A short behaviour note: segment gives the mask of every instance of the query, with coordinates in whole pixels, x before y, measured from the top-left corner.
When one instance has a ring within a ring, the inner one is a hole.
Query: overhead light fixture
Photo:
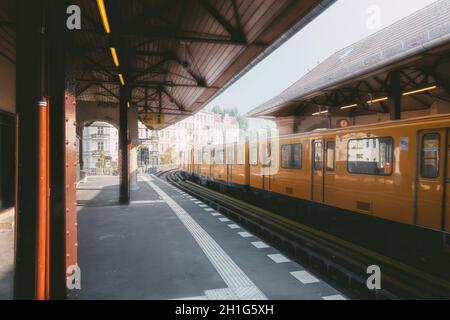
[[[116,67],[119,67],[119,62],[117,53],[115,48],[113,47],[110,48],[110,49],[113,60]]]
[[[108,19],[104,2],[104,0],[97,0],[97,3],[104,28],[106,33],[109,34],[111,31]]]
[[[357,105],[359,104],[352,104],[350,105],[344,106],[339,109],[343,110],[348,109],[355,107],[359,106]]]
[[[419,89],[412,91],[406,92],[401,95],[406,96],[414,94],[428,91],[433,90],[437,88],[438,87],[434,85],[434,86],[427,87],[425,88]]]
[[[327,110],[326,111],[322,111],[318,112],[312,114],[312,116],[316,116],[326,114],[330,111]]]
[[[383,98],[379,98],[367,101],[368,104],[371,104],[379,102],[385,101],[389,99],[388,97],[381,97]]]
[[[123,75],[120,73],[118,75],[120,82],[122,85],[123,87],[125,84],[125,83]]]
[[[128,100],[127,105],[129,109],[131,106],[130,102]]]

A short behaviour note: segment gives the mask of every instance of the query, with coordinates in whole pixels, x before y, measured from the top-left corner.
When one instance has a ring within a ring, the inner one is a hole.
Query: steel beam
[[[129,204],[130,199],[129,178],[129,153],[128,146],[129,142],[128,127],[128,102],[130,98],[130,92],[128,87],[121,86],[120,90],[119,111],[120,115],[119,132],[119,141],[121,158],[120,167],[121,165],[120,182],[120,203],[125,204]]]
[[[390,73],[389,78],[390,78],[388,92],[389,90],[389,104],[390,120],[401,120],[401,89],[400,76],[400,72],[401,71],[397,70]]]

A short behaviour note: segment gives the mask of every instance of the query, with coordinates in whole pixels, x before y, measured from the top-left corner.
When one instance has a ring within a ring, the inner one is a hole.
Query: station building
[[[311,131],[317,129],[326,129],[368,124],[392,120],[397,120],[450,112],[450,85],[449,81],[450,67],[450,5],[448,1],[438,1],[360,41],[340,50],[329,57],[283,92],[249,112],[247,116],[270,119],[275,121],[281,135]]]

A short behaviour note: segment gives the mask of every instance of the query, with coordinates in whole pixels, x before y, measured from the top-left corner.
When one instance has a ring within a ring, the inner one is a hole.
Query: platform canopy
[[[303,0],[263,0],[258,1],[242,0],[126,0],[121,1],[111,0],[100,1],[104,3],[104,14],[99,9],[99,0],[75,0],[82,10],[82,29],[75,33],[75,75],[78,101],[118,102],[121,82],[131,90],[130,106],[139,108],[139,112],[164,113],[164,124],[157,128],[163,128],[196,112],[258,62],[335,1]],[[108,25],[105,29],[105,15]]]
[[[354,115],[361,115],[379,112],[395,114],[401,112],[428,108],[436,100],[450,101],[450,2],[446,0],[439,0],[421,10],[362,40],[333,54],[279,95],[250,111],[246,116],[266,118],[328,114],[346,116],[350,112]],[[399,96],[397,103],[391,98],[395,95]]]

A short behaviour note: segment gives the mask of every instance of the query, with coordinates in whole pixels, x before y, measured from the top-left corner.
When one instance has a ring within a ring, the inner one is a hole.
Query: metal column
[[[401,93],[400,76],[400,72],[398,71],[394,71],[390,73],[389,94],[389,105],[390,119],[393,120],[400,120],[401,118]]]
[[[120,94],[119,111],[120,115],[119,136],[119,140],[121,156],[120,166],[121,164],[120,185],[120,203],[124,204],[128,204],[130,200],[129,175],[129,147],[128,124],[128,103],[130,95],[129,87],[122,86],[120,90]]]

